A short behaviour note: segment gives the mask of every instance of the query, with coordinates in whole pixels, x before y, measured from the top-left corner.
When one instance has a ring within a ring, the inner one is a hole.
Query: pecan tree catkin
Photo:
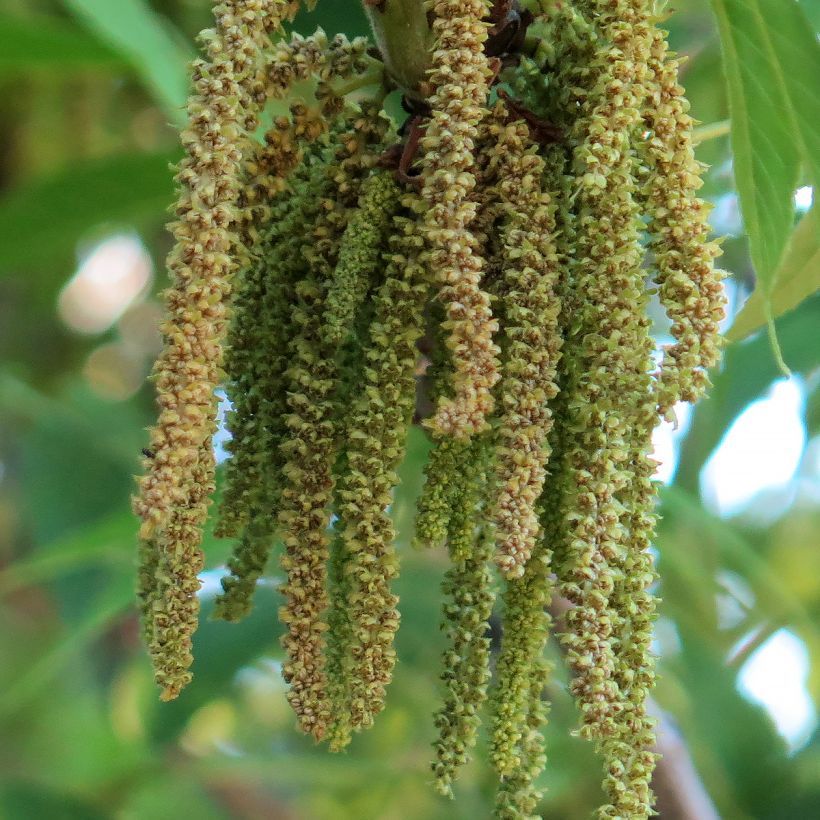
[[[361,40],[279,34],[297,3],[236,0],[215,5],[216,29],[202,35],[208,58],[196,63],[180,188],[163,352],[155,369],[160,410],[135,508],[142,520],[138,593],[144,633],[164,699],[175,697],[189,680],[202,554],[199,543],[214,482],[215,391],[224,380],[231,440],[217,534],[237,539],[214,614],[231,622],[246,615],[275,541],[282,544],[283,675],[302,730],[340,750],[382,710],[397,657],[399,551],[390,511],[410,425],[418,419],[434,438],[414,538],[418,545],[447,549],[451,566],[443,578],[445,649],[433,768],[438,790],[448,796],[477,739],[483,707],[489,712],[490,759],[499,779],[496,815],[505,818],[537,817],[549,678],[550,601],[563,613],[556,623],[580,716],[580,734],[593,742],[603,761],[605,803],[598,816],[647,818],[653,810],[654,735],[646,701],[655,677],[650,649],[655,607],[651,548],[655,521],[651,433],[678,401],[698,399],[718,358],[722,292],[692,145],[692,119],[651,0],[528,0],[526,12],[503,0],[387,0],[366,3],[381,59]],[[645,279],[654,278],[675,339],[656,368]],[[262,138],[256,131],[268,99],[286,97],[296,81],[302,96],[277,112]],[[386,92],[398,86],[410,116],[395,124],[382,109]],[[502,635],[494,663],[489,631],[497,596]],[[423,379],[419,348],[433,362]]]

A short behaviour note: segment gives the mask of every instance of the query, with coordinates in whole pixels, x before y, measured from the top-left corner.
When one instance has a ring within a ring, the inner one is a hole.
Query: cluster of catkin
[[[201,37],[208,57],[196,63],[175,223],[165,343],[155,374],[160,408],[135,506],[142,520],[139,587],[144,632],[164,699],[174,698],[190,679],[191,639],[197,623],[201,533],[214,483],[215,390],[223,384],[231,402],[229,452],[216,534],[237,539],[215,614],[232,622],[245,616],[275,540],[282,543],[283,674],[301,729],[340,750],[381,711],[396,659],[397,599],[390,586],[399,571],[390,507],[409,428],[421,406],[433,404],[426,426],[434,442],[415,529],[418,544],[447,548],[452,562],[443,582],[446,648],[433,772],[444,795],[474,747],[482,708],[489,713],[490,759],[499,776],[497,815],[504,818],[536,817],[549,669],[543,657],[553,610],[583,733],[596,744],[605,766],[603,817],[644,818],[652,814],[653,726],[646,704],[654,673],[650,647],[655,606],[650,546],[655,522],[651,430],[679,401],[697,400],[718,357],[723,298],[692,144],[692,119],[651,0],[583,0],[535,3],[524,54],[488,57],[487,41],[501,5],[479,0],[438,0],[425,6],[431,39],[424,110],[411,121],[418,138],[407,137],[383,112],[383,67],[360,41],[281,35],[297,4],[273,0],[227,0],[216,5],[216,28]],[[671,320],[672,343],[657,357],[646,306],[654,292]],[[504,637],[493,665],[488,634],[498,586]],[[399,173],[390,163],[403,139],[409,144]],[[288,114],[270,115],[267,102],[286,99]]]

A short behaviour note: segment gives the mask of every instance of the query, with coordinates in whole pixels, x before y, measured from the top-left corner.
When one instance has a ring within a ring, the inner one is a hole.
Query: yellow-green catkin
[[[392,175],[384,171],[378,171],[365,181],[356,211],[348,224],[341,242],[338,263],[328,290],[325,332],[330,345],[337,347],[351,331],[357,306],[363,302],[376,268],[381,262],[381,252],[394,216],[399,206],[401,190]]]
[[[661,414],[671,419],[677,401],[696,402],[708,387],[708,369],[716,365],[720,355],[719,324],[724,315],[725,300],[720,271],[715,270],[714,262],[720,251],[718,244],[710,239],[708,216],[711,206],[698,197],[704,165],[695,159],[692,135],[694,124],[683,89],[678,81],[680,61],[668,49],[665,30],[653,28],[649,61],[648,92],[643,110],[643,126],[649,134],[644,141],[638,142],[639,160],[645,164],[646,179],[642,192],[648,212],[649,247],[654,254],[655,279],[659,288],[659,297],[672,322],[671,331],[676,343],[665,348],[659,376],[658,404]]]
[[[446,574],[442,586],[444,597],[442,629],[446,632],[448,645],[442,656],[442,680],[445,692],[443,704],[434,720],[439,733],[434,745],[436,756],[432,764],[437,789],[443,796],[452,796],[452,785],[461,767],[467,763],[476,739],[480,720],[479,710],[485,699],[490,675],[489,661],[490,655],[489,621],[494,601],[490,563],[494,550],[492,537],[477,528],[487,469],[487,443],[483,436],[472,441],[459,465],[447,536],[448,548],[452,565]]]
[[[200,607],[198,596],[200,585],[198,576],[204,566],[204,556],[198,545],[199,533],[204,523],[207,511],[207,499],[214,489],[212,481],[213,470],[211,444],[204,444],[192,476],[193,480],[187,508],[176,508],[159,544],[159,553],[156,571],[156,592],[153,597],[151,609],[151,626],[148,643],[149,652],[154,666],[156,683],[161,687],[161,700],[174,700],[191,679],[190,667],[193,661],[192,648],[192,637],[197,627]]]
[[[610,803],[599,810],[599,817],[646,817],[651,808],[651,794],[625,773],[632,757],[624,698],[618,681],[620,615],[613,607],[616,588],[633,545],[623,502],[630,492],[635,470],[629,460],[637,443],[650,433],[635,427],[635,407],[644,406],[651,393],[651,344],[643,278],[635,179],[630,140],[641,120],[647,77],[647,57],[651,43],[650,2],[623,0],[617,3],[588,3],[601,40],[586,74],[590,89],[580,97],[580,114],[574,130],[573,170],[577,181],[575,203],[576,250],[573,280],[579,312],[572,317],[567,343],[568,427],[575,432],[566,456],[570,490],[566,503],[567,555],[560,573],[562,594],[573,604],[566,617],[567,631],[563,638],[573,679],[571,686],[582,714],[582,735],[595,739],[606,765],[605,789]]]
[[[345,695],[337,710],[336,734],[342,744],[350,731],[368,727],[384,706],[385,690],[391,679],[396,657],[393,639],[399,624],[397,599],[390,586],[398,571],[394,526],[389,513],[393,490],[398,482],[397,467],[404,454],[408,430],[415,408],[416,344],[423,330],[423,312],[429,288],[424,267],[418,262],[423,241],[412,219],[396,218],[384,282],[377,294],[366,357],[361,395],[354,405],[347,431],[346,456],[348,466],[340,478],[338,493],[344,552],[342,559],[348,599],[348,616],[351,621],[348,676],[338,688]]]
[[[422,197],[427,207],[423,217],[429,252],[429,265],[440,283],[440,297],[446,309],[447,343],[452,355],[453,370],[450,394],[442,397],[429,426],[439,435],[466,438],[484,429],[493,406],[492,389],[498,379],[497,348],[492,338],[498,326],[491,312],[489,296],[481,289],[482,267],[481,252],[469,227],[476,214],[476,205],[470,198],[475,186],[475,138],[486,108],[491,70],[483,49],[487,36],[489,3],[484,0],[437,0],[432,6],[432,30],[436,43],[428,76],[433,92],[428,100],[432,114],[422,141]]]
[[[249,134],[255,129],[267,86],[260,79],[262,52],[272,32],[295,12],[296,5],[272,0],[235,0],[215,5],[215,28],[200,35],[208,57],[194,61],[192,68],[194,91],[188,102],[188,126],[180,135],[186,154],[175,176],[180,188],[172,229],[176,243],[167,263],[173,283],[165,294],[167,314],[161,328],[165,346],[154,368],[160,419],[151,431],[150,456],[146,458],[133,508],[140,518],[141,560],[139,587],[146,617],[154,622],[143,629],[151,638],[149,649],[165,700],[175,697],[190,678],[190,644],[198,616],[197,573],[203,562],[200,543],[214,477],[214,461],[211,444],[216,414],[215,388],[221,377],[222,345],[227,323],[227,304],[240,240],[241,193]],[[156,574],[156,591],[148,592],[148,574]]]
[[[490,130],[492,149],[488,172],[495,174],[501,202],[503,248],[501,253],[505,347],[499,394],[500,416],[497,431],[496,481],[498,488],[492,514],[497,540],[497,563],[507,577],[522,575],[540,531],[536,506],[542,491],[548,457],[547,437],[553,423],[548,403],[557,396],[556,369],[562,343],[558,325],[561,306],[559,292],[561,273],[555,242],[555,206],[549,193],[544,190],[545,164],[530,136],[528,126],[522,121],[507,122],[509,112],[499,103]]]
[[[440,547],[446,543],[449,523],[453,510],[453,496],[456,486],[458,470],[470,448],[470,442],[449,438],[444,438],[435,442],[425,468],[425,482],[420,496],[418,500],[414,531],[414,544],[418,547]]]
[[[298,4],[272,0],[233,0],[215,5],[215,28],[200,35],[208,57],[192,63],[194,91],[188,102],[188,126],[181,135],[186,154],[176,176],[180,191],[173,230],[176,243],[167,263],[173,284],[165,294],[167,317],[162,326],[164,349],[154,369],[160,411],[158,422],[151,432],[151,458],[146,460],[134,508],[142,520],[141,539],[151,539],[166,526],[176,508],[188,506],[191,478],[203,442],[209,441],[216,410],[215,390],[222,366],[221,343],[226,330],[227,304],[235,265],[236,226],[242,178],[243,157],[239,146],[256,125],[266,86],[259,77],[263,51],[271,35],[294,12]]]
[[[523,732],[516,754],[519,763],[517,769],[499,782],[495,798],[494,816],[500,820],[539,820],[538,808],[542,793],[537,784],[537,780],[544,768],[546,761],[542,728],[546,722],[549,706],[544,697],[544,688],[550,673],[550,665],[540,657],[534,664],[530,672],[530,679],[526,700],[525,716],[522,724]]]
[[[621,523],[626,534],[623,550],[610,599],[610,606],[617,649],[614,679],[618,687],[622,712],[618,719],[621,736],[612,741],[606,775],[605,789],[613,804],[602,811],[604,817],[646,817],[651,815],[654,799],[651,790],[651,781],[656,762],[654,721],[647,709],[649,693],[654,684],[654,658],[651,651],[653,623],[656,617],[657,601],[650,588],[656,579],[650,548],[656,521],[655,510],[656,492],[652,477],[657,464],[651,457],[652,447],[651,435],[658,418],[654,391],[646,390],[634,404],[631,418],[635,432],[629,451],[630,480],[618,497],[623,509]]]

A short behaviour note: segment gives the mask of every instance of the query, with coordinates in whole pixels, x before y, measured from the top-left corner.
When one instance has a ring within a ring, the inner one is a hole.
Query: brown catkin
[[[499,392],[500,419],[497,434],[496,482],[499,488],[493,511],[497,543],[497,563],[507,577],[521,576],[540,532],[536,504],[542,492],[548,455],[547,437],[552,426],[552,414],[548,404],[557,394],[556,369],[562,343],[558,322],[561,306],[559,292],[561,272],[555,241],[555,205],[549,193],[543,190],[545,167],[524,121],[505,122],[510,117],[503,104],[498,104],[489,134],[494,143],[488,169],[496,175],[502,218],[501,280],[506,345]]]
[[[655,28],[652,33],[647,96],[643,112],[643,125],[648,133],[646,139],[638,142],[638,157],[645,165],[646,181],[641,192],[648,211],[649,247],[653,253],[660,300],[672,323],[671,332],[676,342],[665,348],[658,381],[658,402],[660,413],[671,420],[677,401],[696,402],[708,387],[708,370],[717,364],[720,354],[719,323],[724,316],[725,300],[720,271],[715,270],[714,262],[721,252],[718,243],[709,240],[711,229],[707,220],[711,206],[698,197],[704,165],[695,159],[692,135],[694,124],[683,89],[678,82],[679,60],[668,51],[665,31]]]
[[[141,539],[152,539],[169,523],[175,509],[187,505],[188,488],[203,444],[209,441],[216,413],[215,388],[220,379],[222,363],[221,343],[226,331],[228,300],[237,257],[235,251],[245,148],[264,99],[261,53],[272,32],[293,15],[298,4],[272,0],[233,0],[214,7],[216,27],[200,35],[208,57],[194,61],[192,68],[194,91],[188,102],[188,126],[180,135],[186,153],[176,177],[180,190],[172,229],[176,242],[167,262],[173,285],[165,294],[167,317],[162,326],[164,348],[154,369],[160,415],[151,433],[151,458],[146,460],[134,508],[142,520]]]
[[[429,251],[429,265],[440,283],[440,298],[446,307],[447,344],[452,355],[453,369],[451,395],[441,398],[430,426],[437,435],[467,438],[484,429],[493,405],[491,391],[498,379],[497,348],[492,338],[498,326],[491,313],[489,296],[481,289],[482,259],[470,226],[476,214],[476,204],[470,200],[475,184],[475,138],[486,107],[491,70],[483,49],[489,26],[484,20],[490,8],[486,0],[438,0],[432,6],[432,29],[436,42],[428,79],[434,90],[428,101],[432,112],[422,141],[422,198],[427,206],[424,222]]]

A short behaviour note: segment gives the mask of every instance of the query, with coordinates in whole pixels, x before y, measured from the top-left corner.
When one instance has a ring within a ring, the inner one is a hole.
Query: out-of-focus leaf
[[[804,216],[794,231],[775,277],[775,283],[771,298],[771,308],[774,318],[793,309],[820,288],[820,222],[816,207]],[[759,289],[752,294],[735,320],[727,336],[730,341],[739,341],[766,324],[765,299]]]
[[[775,622],[791,622],[816,640],[820,640],[820,634],[810,614],[770,564],[750,545],[739,531],[730,524],[712,515],[691,495],[677,487],[664,487],[661,495],[665,520],[661,529],[676,521],[685,521],[691,535],[698,534],[698,543],[712,542],[720,556],[722,565],[736,569],[757,593],[759,611]]]
[[[82,32],[42,17],[32,19],[1,14],[0,19],[0,74],[16,73],[36,68],[58,69],[62,71],[73,68],[107,67],[124,65],[122,58],[110,49]]]
[[[137,224],[164,214],[171,197],[172,177],[168,167],[173,157],[166,154],[140,154],[118,156],[75,166],[64,171],[11,191],[0,199],[0,272],[46,264],[69,255],[84,232],[101,224],[120,223]]]
[[[82,620],[72,624],[70,631],[58,638],[50,649],[43,653],[33,665],[23,671],[0,695],[0,717],[10,714],[30,699],[36,697],[61,671],[64,665],[86,650],[87,645],[118,617],[132,606],[133,592],[133,580],[130,573],[121,573],[112,576],[112,580],[97,596],[93,597]]]
[[[169,816],[169,806],[185,806],[185,815],[202,820],[229,820],[229,814],[219,809],[201,786],[188,780],[183,780],[166,771],[147,778],[132,790],[118,816],[122,820],[148,820],[148,818],[161,818]],[[216,782],[220,781],[217,774]]]
[[[182,36],[175,36],[168,22],[153,12],[144,0],[63,0],[64,4],[104,40],[113,46],[128,59],[160,102],[164,104],[176,123],[184,121],[184,108],[188,89],[187,66],[191,55],[182,45]]]
[[[697,406],[689,433],[683,441],[676,482],[694,494],[698,494],[700,470],[733,421],[749,403],[762,395],[779,374],[778,368],[768,348],[769,344],[764,334],[752,339],[730,346],[725,355],[722,369],[713,374],[713,387],[707,399]],[[777,320],[777,331],[784,355],[795,373],[809,373],[817,367],[817,328],[820,324],[820,296],[815,295]]]
[[[47,817],[51,820],[105,820],[106,814],[91,804],[84,802],[74,795],[68,795],[63,792],[46,791],[41,784],[15,784],[0,787],[0,816],[7,818],[18,818]]]
[[[86,565],[99,565],[102,561],[113,560],[130,565],[134,560],[134,551],[127,548],[134,539],[134,518],[130,511],[116,514],[81,531],[25,559],[15,562],[0,572],[0,596],[26,585],[45,582]]]

